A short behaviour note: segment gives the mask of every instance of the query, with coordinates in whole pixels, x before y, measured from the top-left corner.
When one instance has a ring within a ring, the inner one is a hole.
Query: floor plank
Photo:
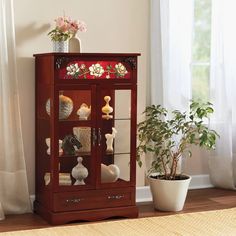
[[[227,190],[212,188],[211,189],[189,190],[185,205],[184,210],[180,212],[166,212],[156,211],[151,203],[145,203],[138,205],[139,209],[139,217],[143,217],[160,216],[176,214],[188,213],[192,212],[213,210],[231,208],[236,206],[236,191]],[[31,213],[27,214],[17,215],[8,215],[4,221],[0,221],[0,232],[4,232],[11,231],[33,229],[39,228],[52,227],[38,215]],[[84,223],[78,223],[83,225]]]

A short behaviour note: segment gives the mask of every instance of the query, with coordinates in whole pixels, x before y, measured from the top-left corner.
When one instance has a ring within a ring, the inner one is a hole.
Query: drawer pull
[[[66,203],[78,203],[82,201],[83,200],[85,200],[81,198],[77,198],[75,199],[66,199]]]
[[[107,197],[109,199],[119,199],[124,198],[124,195],[112,195]]]

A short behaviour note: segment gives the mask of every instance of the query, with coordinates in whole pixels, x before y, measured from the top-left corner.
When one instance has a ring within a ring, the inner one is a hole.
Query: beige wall
[[[34,60],[32,55],[35,53],[50,52],[52,47],[50,40],[47,34],[54,19],[58,16],[63,15],[63,12],[73,18],[83,20],[87,23],[88,31],[80,34],[83,52],[139,52],[143,55],[139,59],[139,66],[138,77],[139,81],[138,96],[138,112],[143,111],[146,101],[146,81],[148,77],[148,65],[147,67],[148,51],[149,3],[147,0],[101,0],[97,1],[93,0],[72,0],[68,1],[60,0],[43,0],[39,1],[25,0],[14,0],[15,22],[16,33],[17,59],[20,94],[24,144],[30,193],[34,193],[34,160],[35,156],[34,151],[34,115],[35,111],[34,100],[35,93],[34,92],[35,81],[34,74]],[[139,170],[138,181],[139,185],[143,185],[143,172]]]

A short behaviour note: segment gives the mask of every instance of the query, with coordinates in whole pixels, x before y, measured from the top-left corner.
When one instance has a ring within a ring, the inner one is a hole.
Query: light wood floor
[[[166,215],[186,213],[201,211],[204,211],[229,208],[236,207],[236,191],[218,189],[212,188],[213,189],[190,190],[187,197],[184,209],[183,211],[177,213],[171,212],[162,212],[154,210],[152,203],[141,204],[137,207],[139,207],[139,217],[161,216]],[[5,232],[10,231],[31,229],[40,228],[50,227],[51,226],[36,214],[24,214],[22,215],[11,215],[7,216],[5,220],[0,222],[0,232]]]

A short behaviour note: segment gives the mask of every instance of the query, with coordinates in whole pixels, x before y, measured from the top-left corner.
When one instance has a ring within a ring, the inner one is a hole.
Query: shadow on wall
[[[35,173],[34,175],[35,170],[34,166],[35,154],[35,143],[34,139],[35,135],[35,82],[34,57],[17,57],[17,71],[19,91],[20,103],[21,120],[22,126],[23,139],[25,155],[26,163],[27,174],[29,186],[29,190],[31,194],[34,193],[34,179]]]
[[[17,46],[17,48],[28,41],[32,40],[34,38],[43,34],[45,34],[45,32],[48,32],[51,26],[50,24],[46,24],[39,26],[38,26],[36,22],[33,22],[27,25],[23,25],[25,26],[23,27],[20,26],[16,27],[16,31]]]

